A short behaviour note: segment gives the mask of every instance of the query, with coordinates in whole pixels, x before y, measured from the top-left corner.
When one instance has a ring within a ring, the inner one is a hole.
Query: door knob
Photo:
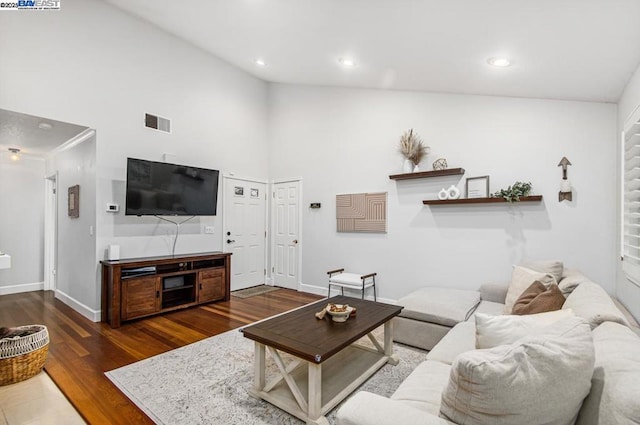
[[[298,244],[298,240],[296,239],[295,238],[292,242],[294,243],[292,244]]]
[[[236,240],[227,239],[226,243],[227,242],[229,244],[236,242],[234,241]]]

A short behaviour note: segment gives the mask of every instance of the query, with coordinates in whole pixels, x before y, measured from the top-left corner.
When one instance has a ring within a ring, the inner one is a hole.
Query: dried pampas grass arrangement
[[[405,158],[409,160],[415,165],[419,164],[429,152],[429,147],[424,144],[417,134],[411,129],[405,132],[400,138],[399,151]]]

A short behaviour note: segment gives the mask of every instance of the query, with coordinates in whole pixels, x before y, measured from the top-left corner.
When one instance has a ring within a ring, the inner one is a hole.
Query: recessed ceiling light
[[[510,60],[506,58],[496,57],[492,57],[487,60],[487,63],[492,66],[497,67],[507,67],[511,65],[512,64]]]
[[[255,59],[254,62],[257,66],[263,67],[267,65],[263,59]]]
[[[16,148],[8,148],[8,150],[11,154],[11,156],[10,156],[13,161],[17,161],[19,158],[20,149]]]
[[[39,128],[43,130],[50,130],[52,129],[52,125],[50,123],[44,122],[40,122],[38,125]]]
[[[349,58],[339,58],[338,61],[343,67],[348,68],[354,68],[356,65],[355,61],[353,59]]]

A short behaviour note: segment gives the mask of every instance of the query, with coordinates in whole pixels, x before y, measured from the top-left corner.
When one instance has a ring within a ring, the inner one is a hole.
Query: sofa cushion
[[[568,309],[555,311],[521,316],[515,315],[508,315],[494,316],[477,313],[475,315],[475,340],[476,348],[483,349],[492,348],[500,345],[511,344],[531,333],[546,327],[560,320],[573,316],[573,312]]]
[[[471,314],[480,301],[480,295],[478,291],[452,289],[446,288],[426,287],[417,290],[398,300],[398,305],[405,306],[400,316],[416,320],[430,322],[452,327],[456,324],[466,320]]]
[[[475,314],[478,313],[493,315],[502,315],[504,310],[504,304],[500,303],[482,300],[471,316],[468,320],[472,321]]]
[[[583,425],[636,424],[640,423],[640,338],[630,329],[625,326],[612,322],[605,322],[592,331],[595,353],[595,366],[593,375],[591,391],[584,402],[576,425]]]
[[[481,284],[479,289],[481,300],[504,304],[505,299],[506,295],[510,282],[503,283],[490,282]]]
[[[512,314],[519,315],[523,315],[540,313],[562,309],[565,299],[557,284],[553,284],[548,288],[538,281],[535,281],[530,287],[526,289],[520,297],[516,301],[512,310]]]
[[[475,332],[476,330],[475,321],[466,321],[458,324],[449,331],[442,339],[427,355],[427,360],[433,360],[448,364],[452,364],[456,357],[462,353],[467,351],[471,351],[475,349]]]
[[[576,315],[585,318],[594,329],[605,321],[615,322],[629,327],[629,323],[625,318],[623,313],[616,307],[613,301],[607,293],[598,285],[589,281],[585,281],[575,288],[575,289],[567,298],[562,309],[572,309]]]
[[[418,365],[414,370],[401,384],[391,397],[392,400],[397,400],[402,401],[407,405],[431,414],[438,415],[440,409],[441,395],[449,380],[450,369],[450,365],[435,361],[425,361]]]
[[[565,269],[562,279],[558,283],[560,289],[565,297],[565,298],[575,290],[575,288],[585,281],[589,281],[589,279],[577,269]]]
[[[511,314],[514,303],[520,296],[533,282],[538,281],[548,287],[553,283],[556,283],[554,277],[550,274],[537,272],[520,266],[515,266],[513,269],[511,282],[506,294],[504,312],[506,314]]]
[[[557,283],[562,279],[564,271],[564,267],[563,262],[555,260],[541,261],[535,260],[527,260],[518,265],[538,272],[551,274],[554,278]]]
[[[582,318],[568,317],[521,339],[517,343],[486,350],[477,350],[461,354],[452,365],[449,383],[442,395],[441,416],[456,423],[468,425],[483,424],[499,425],[514,424],[542,424],[557,425],[574,424],[583,400],[589,392],[594,362],[594,349],[589,325]]]
[[[365,391],[359,391],[347,400],[341,408],[337,411],[336,418],[338,425],[396,425],[400,424],[415,425],[456,425],[451,422],[437,416],[429,414],[425,414],[425,412],[408,406],[402,402],[396,401]]]

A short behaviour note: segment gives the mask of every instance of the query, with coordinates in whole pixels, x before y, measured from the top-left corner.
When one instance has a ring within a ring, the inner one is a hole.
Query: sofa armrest
[[[419,410],[399,401],[395,401],[375,394],[364,391],[360,391],[348,400],[338,411],[336,416],[338,425],[394,425],[401,424],[424,425],[450,425],[453,423],[424,411]]]
[[[479,290],[481,296],[481,300],[493,302],[500,303],[504,304],[506,297],[507,292],[509,285],[508,281],[507,283],[488,283],[482,284]]]

